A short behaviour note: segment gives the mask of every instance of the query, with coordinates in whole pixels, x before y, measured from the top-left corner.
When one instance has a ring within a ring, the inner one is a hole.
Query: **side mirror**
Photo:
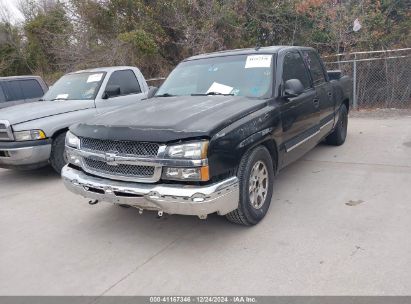
[[[149,87],[149,90],[147,95],[147,99],[149,99],[153,97],[156,93],[158,91],[158,87]]]
[[[304,87],[302,83],[299,79],[290,79],[286,81],[284,85],[284,92],[286,97],[296,97],[303,93],[304,91]]]
[[[102,97],[103,99],[107,99],[111,97],[119,96],[120,94],[120,86],[118,85],[108,85],[106,88],[105,92],[104,92]]]
[[[331,71],[327,71],[328,76],[330,80],[337,80],[341,79],[342,75],[342,71],[340,70],[329,70]]]

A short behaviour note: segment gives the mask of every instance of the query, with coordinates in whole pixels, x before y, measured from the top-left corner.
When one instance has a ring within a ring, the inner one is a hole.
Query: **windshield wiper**
[[[69,100],[66,98],[53,98],[55,99],[51,99],[51,101],[62,100]]]
[[[153,96],[156,97],[172,97],[176,95],[174,95],[169,93],[165,93],[163,94]]]
[[[209,92],[207,93],[195,93],[190,95],[193,96],[202,96],[217,95],[230,96],[234,96],[234,94],[233,93],[229,93],[225,94],[217,92]]]

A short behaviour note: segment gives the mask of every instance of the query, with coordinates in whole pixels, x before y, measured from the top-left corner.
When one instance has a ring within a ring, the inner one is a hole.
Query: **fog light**
[[[205,167],[185,168],[165,168],[163,172],[163,179],[174,180],[179,180],[202,181],[208,181],[209,179],[209,170],[208,166],[203,166]]]
[[[166,168],[165,172],[165,176],[172,179],[173,178],[181,178],[181,172],[179,168]]]
[[[197,180],[201,179],[201,170],[198,168],[184,168],[182,169],[181,170],[181,175],[182,179],[192,179]]]
[[[195,202],[200,203],[205,201],[206,197],[205,195],[200,193],[197,193],[195,194],[191,197],[191,199],[194,203]]]
[[[76,156],[78,155],[73,154],[68,151],[66,151],[67,161],[72,164],[77,166],[81,166],[81,161],[80,157]]]

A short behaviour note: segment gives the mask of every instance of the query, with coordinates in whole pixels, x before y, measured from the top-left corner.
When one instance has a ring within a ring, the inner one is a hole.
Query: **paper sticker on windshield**
[[[101,79],[103,75],[104,74],[101,73],[97,74],[93,74],[88,77],[87,82],[87,83],[94,82],[99,82]]]
[[[272,56],[273,55],[249,55],[251,56],[247,56],[247,58],[245,66],[246,70],[248,68],[266,68],[271,66]]]
[[[69,95],[70,94],[58,94],[55,99],[67,99]]]
[[[233,88],[234,87],[232,87],[215,82],[214,82],[207,91],[206,93],[214,92],[215,93],[225,94],[229,94],[232,92]]]

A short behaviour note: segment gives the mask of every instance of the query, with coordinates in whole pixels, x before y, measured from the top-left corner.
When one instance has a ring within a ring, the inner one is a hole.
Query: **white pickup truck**
[[[148,96],[149,88],[144,77],[137,67],[117,66],[115,67],[99,68],[79,71],[67,74],[60,78],[39,101],[10,107],[0,110],[0,167],[11,169],[35,169],[50,164],[59,174],[66,163],[64,151],[65,136],[69,126],[79,122],[84,122],[98,114],[105,113],[119,107],[133,104]]]

